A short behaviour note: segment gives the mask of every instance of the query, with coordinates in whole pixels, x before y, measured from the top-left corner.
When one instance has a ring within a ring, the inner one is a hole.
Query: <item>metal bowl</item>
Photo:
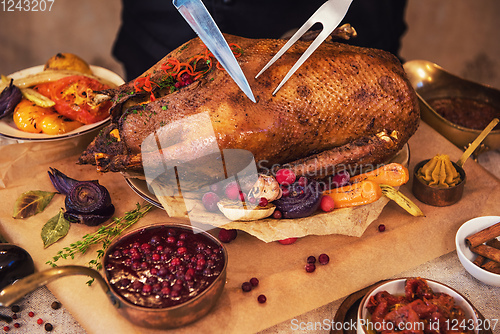
[[[224,262],[220,273],[213,282],[196,296],[178,305],[160,308],[139,306],[126,299],[110,284],[109,275],[110,268],[105,266],[107,261],[103,260],[106,273],[104,279],[99,272],[88,267],[71,265],[67,266],[58,266],[47,270],[41,271],[20,279],[0,291],[0,306],[9,307],[27,294],[42,286],[62,277],[76,275],[92,276],[103,289],[111,302],[122,316],[136,326],[160,329],[168,329],[177,328],[191,323],[200,319],[210,312],[218,300],[225,286],[228,260],[227,252],[224,246],[212,235],[193,226],[170,222],[170,223],[153,224],[127,233],[114,240],[107,249],[103,257],[104,259],[109,258],[113,251],[115,245],[125,238],[133,237],[151,229],[172,227],[191,231],[214,244],[221,250]]]
[[[412,85],[418,94],[422,120],[428,124],[454,144],[460,148],[465,148],[478,137],[482,130],[477,130],[464,127],[453,123],[449,121],[436,112],[426,101],[437,98],[468,98],[485,102],[500,110],[500,91],[491,87],[467,80],[452,74],[448,72],[439,66],[431,62],[423,60],[414,60],[406,62],[403,66]],[[500,130],[493,130],[476,151],[475,156],[483,152],[500,148]]]
[[[222,293],[225,284],[228,259],[227,252],[219,240],[210,234],[194,226],[168,223],[160,223],[141,228],[123,235],[112,243],[108,248],[103,260],[103,266],[106,270],[105,279],[108,285],[111,289],[118,303],[118,311],[127,319],[133,323],[142,327],[166,329],[177,328],[189,324],[198,320],[207,314],[212,309]],[[111,284],[112,274],[113,270],[107,270],[108,259],[114,251],[116,245],[122,242],[122,240],[133,240],[142,234],[154,232],[156,236],[166,233],[169,228],[173,228],[179,231],[184,231],[191,232],[221,249],[224,263],[221,272],[210,285],[196,296],[178,305],[161,308],[155,308],[136,305],[128,299],[123,297],[117,289]]]
[[[452,163],[455,168],[460,175],[461,182],[456,185],[451,187],[445,188],[432,187],[421,181],[417,176],[418,170],[431,160],[427,159],[418,163],[414,169],[413,176],[412,191],[415,197],[422,202],[429,205],[442,207],[451,205],[457,202],[462,198],[464,186],[466,181],[466,174],[463,168],[453,162]]]

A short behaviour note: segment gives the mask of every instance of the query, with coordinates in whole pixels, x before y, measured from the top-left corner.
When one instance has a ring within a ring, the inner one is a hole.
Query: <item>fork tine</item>
[[[272,94],[274,96],[277,92],[295,72],[335,29],[345,15],[352,1],[353,0],[327,0],[306,22],[289,40],[255,77],[256,78],[262,74],[267,69],[279,58],[306,32],[316,23],[322,23],[323,27],[322,31],[311,44],[304,53],[293,66]]]
[[[317,22],[313,22],[311,17],[287,42],[275,55],[261,70],[255,77],[256,78],[259,76],[266,70],[290,48],[296,41],[300,39],[305,32]]]
[[[316,38],[301,56],[289,71],[281,82],[271,95],[275,96],[277,92],[295,72],[321,44],[329,35],[330,31],[323,29],[322,31]]]
[[[266,70],[278,59],[305,33],[316,23],[319,21],[316,18],[327,4],[330,1],[327,1],[305,22],[287,42],[275,55],[261,70],[255,77],[256,78],[262,74]]]

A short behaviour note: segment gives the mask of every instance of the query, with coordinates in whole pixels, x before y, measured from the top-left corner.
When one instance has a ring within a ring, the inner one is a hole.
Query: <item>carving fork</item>
[[[259,76],[287,51],[294,43],[316,23],[321,23],[324,28],[290,70],[285,77],[271,95],[276,95],[277,92],[295,72],[319,46],[336,28],[344,17],[352,1],[353,0],[327,0],[305,23],[288,41],[279,51],[262,69],[256,76],[255,79]]]

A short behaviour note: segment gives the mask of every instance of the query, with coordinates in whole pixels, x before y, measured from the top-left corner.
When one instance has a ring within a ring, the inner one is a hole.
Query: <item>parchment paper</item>
[[[464,165],[468,177],[463,198],[454,206],[438,208],[422,204],[411,195],[411,181],[399,189],[418,204],[426,216],[418,218],[413,217],[391,202],[387,204],[379,218],[372,223],[361,237],[333,235],[304,237],[291,245],[282,245],[276,242],[266,243],[243,232],[239,233],[238,238],[227,245],[229,256],[228,276],[225,289],[215,308],[208,316],[189,326],[171,331],[177,333],[251,333],[264,329],[338,299],[375,282],[414,267],[453,250],[455,233],[462,223],[477,216],[500,214],[498,207],[500,199],[499,180],[469,159]],[[53,190],[47,175],[48,167],[54,167],[72,177],[82,179],[97,179],[108,188],[119,215],[134,208],[141,200],[128,186],[120,174],[98,174],[92,166],[81,166],[74,164],[85,142],[83,138],[54,143],[25,143],[0,147],[0,231],[8,240],[25,248],[33,257],[38,271],[49,267],[45,263],[60,249],[78,240],[86,233],[93,232],[95,228],[74,224],[65,238],[47,249],[43,249],[40,233],[42,225],[64,205],[64,197],[58,194],[44,212],[23,221],[11,218],[14,201],[24,190]],[[61,279],[47,286],[89,333],[159,333],[168,331],[155,331],[136,327],[120,316],[97,285],[86,287],[87,278],[74,276]],[[438,153],[446,153],[456,162],[462,152],[423,122],[410,142],[410,171],[418,161],[429,158]],[[314,273],[306,273],[304,267],[307,256],[328,253],[331,260],[327,266],[319,266]],[[137,226],[169,219],[165,212],[155,208]],[[260,278],[260,285],[249,293],[242,292],[240,285],[252,277]],[[86,255],[60,264],[85,264],[96,256],[91,249]],[[256,299],[259,294],[265,294],[268,301],[260,305]],[[380,233],[377,227],[382,223],[386,225],[386,232]]]

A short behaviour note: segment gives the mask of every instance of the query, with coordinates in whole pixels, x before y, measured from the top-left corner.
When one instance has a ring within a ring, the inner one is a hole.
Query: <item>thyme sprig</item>
[[[134,224],[150,211],[153,206],[148,203],[141,204],[137,203],[136,205],[136,209],[126,212],[123,217],[114,217],[111,223],[101,227],[93,233],[84,235],[81,240],[71,244],[59,251],[57,253],[52,259],[45,263],[54,267],[57,266],[56,262],[60,259],[65,259],[69,258],[74,259],[76,254],[85,254],[91,246],[98,244],[102,244],[102,248],[97,250],[97,257],[88,263],[89,267],[98,270],[102,269],[101,259],[104,255],[105,251],[112,241],[124,231]],[[91,281],[87,282],[88,284],[92,284],[93,278]]]

